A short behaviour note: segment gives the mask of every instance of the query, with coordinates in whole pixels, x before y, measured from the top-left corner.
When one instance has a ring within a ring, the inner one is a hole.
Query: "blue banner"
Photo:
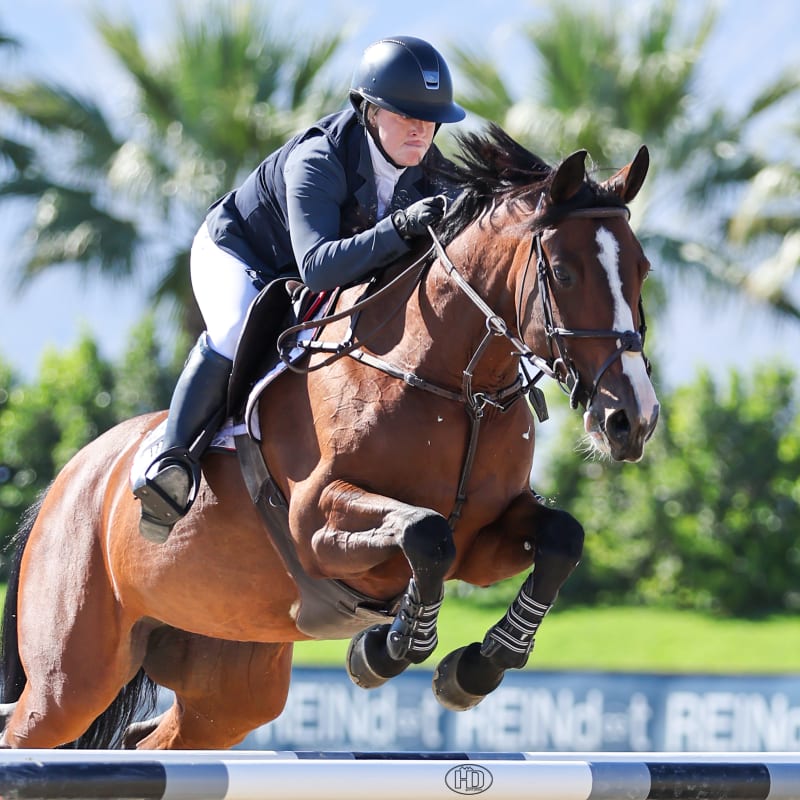
[[[289,750],[433,751],[488,752],[551,751],[671,751],[675,752],[800,751],[800,678],[793,676],[719,676],[520,671],[507,673],[501,686],[473,710],[460,713],[447,711],[438,704],[431,691],[432,672],[413,668],[376,690],[366,691],[351,684],[343,669],[295,668],[286,709],[278,719],[252,733],[240,746],[250,749]]]

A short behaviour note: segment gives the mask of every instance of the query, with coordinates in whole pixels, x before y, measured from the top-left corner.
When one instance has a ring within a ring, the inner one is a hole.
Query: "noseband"
[[[542,305],[545,332],[552,357],[544,362],[548,369],[543,369],[541,359],[530,352],[521,354],[554,379],[569,396],[571,408],[576,408],[583,394],[587,408],[596,395],[601,380],[612,364],[626,352],[641,352],[649,375],[650,364],[643,351],[647,327],[645,321],[643,303],[640,294],[638,306],[640,323],[637,331],[622,331],[611,329],[582,329],[562,327],[555,324],[551,296],[548,264],[542,244],[542,229],[534,232],[530,252],[521,284],[517,312],[517,324],[521,334],[520,321],[523,290],[534,251],[537,261],[536,265],[538,292]],[[617,347],[605,360],[595,375],[589,388],[585,388],[578,372],[568,352],[567,339],[593,339],[608,338],[616,340]],[[629,210],[624,207],[583,208],[570,212],[565,218],[583,217],[598,218],[622,216],[629,218]]]

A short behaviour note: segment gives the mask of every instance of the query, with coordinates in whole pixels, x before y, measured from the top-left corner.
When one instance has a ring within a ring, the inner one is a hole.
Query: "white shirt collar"
[[[383,218],[390,205],[397,182],[406,168],[399,168],[390,163],[381,152],[369,131],[367,137],[371,159],[375,176],[378,201],[378,218]]]

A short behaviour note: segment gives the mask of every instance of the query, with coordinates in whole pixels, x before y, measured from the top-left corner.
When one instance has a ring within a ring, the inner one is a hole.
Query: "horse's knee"
[[[453,534],[445,518],[434,511],[425,511],[416,515],[406,523],[401,536],[401,543],[403,550],[409,558],[413,556],[432,564],[446,564],[449,569],[456,554],[456,547],[453,541]]]
[[[548,521],[537,534],[536,541],[536,554],[561,559],[571,564],[573,569],[580,560],[582,555],[585,534],[582,525],[570,514],[561,510],[553,510],[552,515]]]
[[[554,509],[547,523],[537,532],[533,573],[537,598],[545,597],[549,603],[553,602],[561,587],[579,563],[582,555],[584,538],[584,530],[578,521],[566,512]]]
[[[427,510],[416,514],[404,526],[400,541],[402,549],[411,566],[421,590],[428,583],[439,583],[443,581],[455,558],[456,550],[451,529],[443,516],[435,512]]]

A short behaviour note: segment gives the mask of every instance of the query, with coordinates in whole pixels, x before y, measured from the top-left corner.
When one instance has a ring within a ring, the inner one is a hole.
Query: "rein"
[[[540,422],[548,418],[544,392],[535,384],[545,375],[553,379],[569,394],[571,408],[577,408],[582,384],[579,374],[567,352],[566,338],[615,338],[618,346],[602,364],[585,394],[587,406],[595,396],[602,378],[613,363],[626,352],[642,352],[649,374],[650,366],[643,352],[646,327],[641,296],[639,300],[640,325],[638,331],[620,331],[612,329],[576,329],[555,325],[548,275],[548,265],[541,242],[543,228],[534,232],[521,284],[516,311],[518,336],[509,330],[507,322],[491,308],[451,261],[436,233],[428,226],[433,243],[431,248],[390,282],[372,295],[366,294],[352,306],[334,315],[318,320],[310,320],[288,328],[277,340],[281,359],[295,372],[307,373],[327,366],[345,355],[403,381],[409,385],[464,405],[470,420],[470,433],[453,508],[448,518],[449,528],[454,529],[467,498],[466,489],[476,454],[481,422],[488,405],[505,413],[523,394],[528,393],[531,404]],[[361,349],[361,344],[386,325],[407,302],[429,266],[429,258],[434,252],[448,275],[484,316],[486,333],[462,373],[462,390],[458,392],[437,385]],[[472,384],[474,371],[494,336],[506,337],[517,355],[534,366],[539,371],[531,378],[522,360],[520,364],[525,380],[520,376],[510,385],[496,392],[475,391]],[[551,352],[551,359],[539,357],[522,339],[520,320],[523,290],[534,252],[536,256],[537,283],[542,304],[545,329]],[[355,325],[362,310],[373,305],[413,273],[414,280],[393,312],[363,338],[355,339]],[[353,318],[345,341],[336,343],[294,340],[287,349],[287,339],[308,328],[318,328],[347,317]],[[627,207],[582,208],[568,213],[564,218],[583,217],[595,218],[629,216]],[[312,366],[300,366],[290,363],[288,351],[298,346],[309,351],[332,353],[329,357]]]
[[[416,270],[415,278],[409,289],[391,313],[387,314],[383,321],[367,335],[366,339],[378,332],[406,305],[414,289],[419,283],[428,266],[428,258],[434,251],[432,246],[419,258],[387,284],[373,294],[369,294],[372,284],[367,286],[361,300],[340,312],[318,319],[311,319],[288,328],[280,334],[276,344],[280,358],[290,370],[303,374],[315,371],[329,365],[345,355],[352,354],[360,346],[361,341],[355,339],[355,326],[361,311],[379,300]],[[353,318],[345,340],[338,343],[315,341],[304,341],[297,338],[287,345],[287,340],[305,330],[320,328],[345,318]],[[329,357],[312,366],[298,366],[291,361],[290,353],[295,347],[311,351],[332,353]]]

